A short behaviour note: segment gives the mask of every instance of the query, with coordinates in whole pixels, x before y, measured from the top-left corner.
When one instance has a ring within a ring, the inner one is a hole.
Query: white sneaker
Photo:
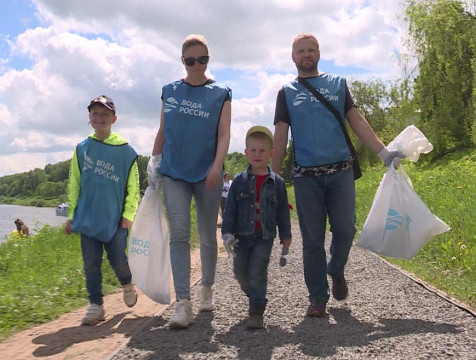
[[[94,303],[92,303],[87,309],[86,313],[81,322],[81,325],[94,325],[100,322],[105,320],[105,313],[103,305],[99,305]]]
[[[193,322],[193,318],[192,305],[189,299],[183,299],[177,302],[176,301],[175,313],[169,321],[168,326],[172,328],[186,328]]]
[[[200,300],[200,304],[199,311],[201,312],[212,311],[214,310],[214,306],[212,298],[213,293],[212,288],[211,286],[203,286],[201,287]]]
[[[123,285],[123,300],[125,304],[129,307],[134,307],[137,302],[138,295],[132,283],[128,283],[130,284]]]

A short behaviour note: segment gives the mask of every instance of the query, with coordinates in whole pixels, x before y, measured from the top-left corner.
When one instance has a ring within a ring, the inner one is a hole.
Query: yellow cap
[[[246,136],[245,140],[246,139],[251,135],[255,133],[262,133],[268,137],[270,140],[272,145],[273,143],[273,135],[272,133],[267,127],[263,126],[252,126],[247,132]]]

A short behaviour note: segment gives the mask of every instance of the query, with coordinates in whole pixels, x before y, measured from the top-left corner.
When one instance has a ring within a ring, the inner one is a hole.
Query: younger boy
[[[76,146],[71,163],[68,190],[68,219],[65,226],[65,232],[69,235],[75,232],[80,233],[86,283],[90,303],[81,325],[94,325],[106,319],[103,304],[102,281],[101,267],[104,248],[110,264],[123,288],[123,300],[128,307],[133,307],[137,301],[137,293],[131,282],[132,278],[126,253],[126,249],[128,230],[132,225],[138,207],[139,193],[139,178],[136,152],[120,135],[110,131],[117,118],[115,106],[111,98],[101,95],[91,101],[88,107],[90,124],[95,131]]]
[[[246,322],[247,329],[258,329],[263,328],[263,316],[267,302],[266,294],[267,288],[267,271],[274,239],[276,235],[276,225],[279,230],[279,236],[284,247],[289,247],[291,243],[291,230],[288,200],[284,180],[267,166],[270,158],[273,153],[273,135],[268,128],[261,126],[254,126],[247,131],[246,138],[246,147],[245,152],[249,165],[247,170],[242,172],[236,176],[230,188],[226,204],[222,226],[222,236],[225,248],[229,254],[233,255],[234,273],[242,289],[249,299],[249,316]]]

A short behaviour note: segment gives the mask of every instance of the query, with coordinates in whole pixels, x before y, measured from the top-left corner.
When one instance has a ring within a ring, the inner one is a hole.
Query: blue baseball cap
[[[109,97],[105,95],[101,95],[91,100],[91,101],[88,107],[88,110],[90,110],[91,106],[95,105],[96,104],[100,104],[104,106],[108,109],[114,111],[114,113],[116,113],[116,109],[113,100]]]

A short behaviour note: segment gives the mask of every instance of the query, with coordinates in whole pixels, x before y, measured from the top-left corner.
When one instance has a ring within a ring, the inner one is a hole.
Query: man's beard
[[[316,62],[312,61],[306,61],[305,63],[301,63],[296,65],[296,66],[299,71],[306,72],[311,72],[316,70],[317,68],[317,60]]]

